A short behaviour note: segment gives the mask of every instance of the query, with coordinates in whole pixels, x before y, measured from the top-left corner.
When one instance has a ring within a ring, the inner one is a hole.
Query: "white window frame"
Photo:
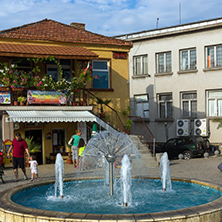
[[[157,95],[158,101],[158,117],[161,119],[171,119],[173,118],[173,94],[171,93],[162,93],[164,94],[159,94]],[[161,104],[164,104],[165,110],[164,117],[161,117]],[[172,104],[171,107],[171,113],[172,115],[170,116],[167,114],[169,113],[168,110],[168,103],[171,103]],[[171,96],[171,99],[165,100],[161,100],[160,97],[162,96]]]
[[[110,87],[110,75],[109,66],[110,68],[109,64],[109,60],[93,60],[92,63],[93,64],[94,61],[99,62],[106,62],[107,64],[107,69],[94,69],[92,65],[92,73],[92,75],[94,71],[97,72],[108,72],[108,78],[107,76],[108,80],[108,90]],[[97,89],[96,87],[95,89]]]
[[[196,52],[196,48],[193,48],[189,49],[181,49],[180,52],[180,71],[192,70],[196,70],[197,66],[197,59],[196,57],[195,65],[195,69],[191,69],[191,57],[190,55],[192,50],[195,50]],[[187,51],[188,53],[188,67],[187,69],[183,69],[183,60],[182,53],[184,52]],[[197,54],[196,55],[197,57]]]
[[[222,65],[219,66],[217,66],[217,47],[222,47],[222,43],[221,45],[217,45],[207,46],[205,48],[205,53],[206,57],[205,55],[206,60],[205,67],[207,68],[211,68],[222,67]],[[213,64],[211,64],[211,60],[210,62],[208,56],[207,50],[208,52],[208,48],[213,48],[214,55]],[[222,64],[222,60],[221,63]]]
[[[220,90],[210,90],[206,91],[207,107],[207,116],[211,117],[222,116],[222,109],[219,105],[219,101],[222,101],[222,95],[221,96],[221,97],[219,96],[209,97],[209,93],[212,92],[221,92],[221,94],[222,94],[222,89]],[[212,101],[214,102],[214,114],[212,115],[210,115],[209,109],[210,107],[209,102]]]
[[[169,52],[165,52],[157,53],[156,56],[156,67],[157,73],[168,73],[172,72],[172,55],[171,51],[167,51]],[[160,72],[159,67],[159,57],[160,55],[164,55],[164,62],[163,66],[164,66],[163,72]],[[170,63],[170,71],[168,70],[167,69],[166,55],[169,54],[170,52],[170,60],[171,58]]]
[[[136,115],[141,117],[142,118],[149,118],[149,95],[147,94],[137,94],[139,95],[134,95],[134,99],[136,108],[135,111],[136,109]],[[136,105],[142,105],[142,112],[143,110],[142,114],[143,112],[142,116],[140,115],[138,115],[137,108],[139,107]],[[142,99],[141,101],[137,101],[137,96],[138,98],[141,97],[145,97],[146,95],[147,99],[148,100],[144,100]],[[145,107],[146,106],[148,107]]]
[[[148,73],[148,55],[137,55],[139,56],[134,56],[133,59],[133,75],[147,75]],[[141,73],[137,73],[137,65],[136,61],[139,57],[140,59],[140,67]],[[147,65],[146,70],[144,68],[145,65]]]
[[[182,92],[180,93],[181,99],[181,115],[184,117],[190,118],[191,117],[196,117],[197,115],[197,109],[196,112],[192,112],[192,102],[195,101],[197,102],[197,92],[195,91],[191,91],[193,92]],[[184,111],[183,102],[188,102],[188,106],[189,114],[188,116],[185,116]],[[185,95],[186,94],[196,94],[196,98],[190,99],[183,99],[183,95]],[[192,113],[195,113],[195,115],[192,115]]]

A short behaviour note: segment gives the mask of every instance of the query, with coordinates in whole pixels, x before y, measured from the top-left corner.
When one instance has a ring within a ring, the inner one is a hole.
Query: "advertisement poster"
[[[0,92],[0,104],[11,104],[11,96],[10,92]]]
[[[27,100],[28,104],[66,104],[67,99],[66,96],[65,92],[48,91],[32,90],[28,90],[27,93]]]

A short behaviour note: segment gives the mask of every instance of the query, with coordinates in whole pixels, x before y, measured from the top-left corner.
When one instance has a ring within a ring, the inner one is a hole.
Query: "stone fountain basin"
[[[21,185],[16,187],[12,190],[13,189],[4,190],[6,191],[0,193],[0,221],[5,222],[21,222],[19,221],[38,222],[67,221],[95,221],[93,222],[100,221],[145,221],[149,222],[154,221],[175,221],[179,222],[192,221],[207,221],[205,222],[212,221],[221,221],[222,217],[222,197],[212,202],[206,204],[188,208],[184,209],[177,210],[164,212],[150,213],[134,214],[98,214],[76,213],[68,213],[35,209],[21,206],[11,201],[11,196],[19,191],[32,187],[41,185],[50,184],[54,184],[55,181],[44,181],[33,184]],[[179,179],[173,178],[172,181],[188,182],[211,187],[222,192],[222,187],[212,184],[195,180]],[[90,178],[78,178],[78,180],[82,180],[101,179],[101,177],[97,178]],[[154,178],[142,177],[145,179],[160,179],[158,178]],[[64,181],[73,181],[73,179],[67,179]],[[142,178],[140,177],[134,177],[137,178]]]

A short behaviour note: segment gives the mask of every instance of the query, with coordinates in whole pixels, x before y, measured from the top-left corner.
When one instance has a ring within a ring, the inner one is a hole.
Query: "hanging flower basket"
[[[12,91],[24,91],[24,87],[14,88],[13,86]]]
[[[11,88],[2,86],[1,88],[0,86],[0,91],[9,91],[10,89]]]

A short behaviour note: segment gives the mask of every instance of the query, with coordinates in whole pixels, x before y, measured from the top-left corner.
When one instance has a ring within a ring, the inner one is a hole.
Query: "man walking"
[[[13,155],[12,153],[13,159],[13,168],[16,179],[16,183],[18,180],[18,166],[21,168],[24,175],[24,180],[27,180],[26,169],[25,170],[24,157],[24,152],[25,150],[28,156],[28,161],[30,158],[30,156],[26,141],[25,140],[21,138],[21,134],[19,133],[17,133],[15,138],[13,139],[12,144],[9,149],[7,153],[7,157],[10,158],[10,152],[13,147]]]

